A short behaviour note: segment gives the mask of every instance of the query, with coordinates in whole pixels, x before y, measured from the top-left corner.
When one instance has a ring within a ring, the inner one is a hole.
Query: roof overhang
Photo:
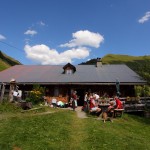
[[[116,85],[116,82],[18,82],[15,84],[22,85],[30,85],[34,84],[47,85]],[[145,85],[148,83],[146,82],[120,82],[120,85]],[[5,84],[9,84],[11,83],[7,83]]]

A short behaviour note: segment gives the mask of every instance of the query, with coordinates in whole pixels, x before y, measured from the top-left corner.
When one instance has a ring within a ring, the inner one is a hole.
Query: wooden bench
[[[118,116],[122,117],[124,112],[124,109],[114,109],[114,115],[112,116],[116,117]]]

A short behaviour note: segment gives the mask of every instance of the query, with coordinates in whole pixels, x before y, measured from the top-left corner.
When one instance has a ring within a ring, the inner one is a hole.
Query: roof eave
[[[17,84],[30,85],[34,84],[47,85],[116,85],[116,82],[17,82]],[[146,82],[120,82],[120,85],[145,85],[148,83]]]

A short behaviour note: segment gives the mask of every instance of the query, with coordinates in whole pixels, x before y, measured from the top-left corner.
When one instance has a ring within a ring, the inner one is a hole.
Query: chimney
[[[101,58],[97,58],[96,67],[102,67],[102,59]]]

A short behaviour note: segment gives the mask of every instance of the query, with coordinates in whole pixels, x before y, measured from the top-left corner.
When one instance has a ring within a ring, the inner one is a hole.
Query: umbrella
[[[118,79],[116,79],[116,86],[117,96],[120,96],[120,84]]]

